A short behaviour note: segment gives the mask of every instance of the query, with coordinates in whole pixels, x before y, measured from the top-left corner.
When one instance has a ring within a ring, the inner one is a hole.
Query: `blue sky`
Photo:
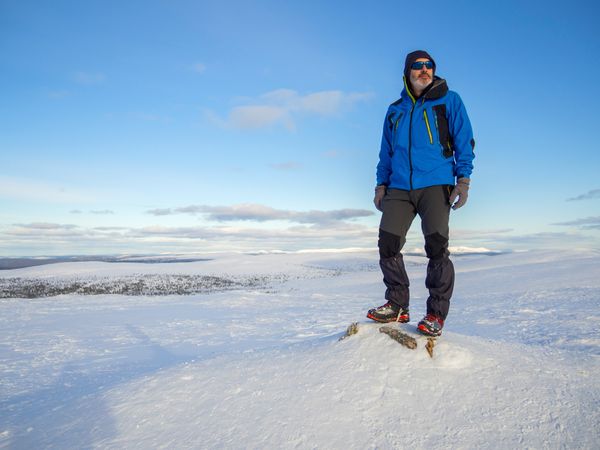
[[[600,129],[598,70],[600,49],[600,7],[594,1],[550,2],[457,2],[342,1],[127,1],[0,1],[0,256],[121,253],[190,252],[376,247],[379,215],[371,203],[383,120],[388,104],[400,96],[404,57],[409,50],[427,49],[437,61],[438,73],[461,95],[471,118],[477,144],[469,203],[451,216],[451,245],[497,249],[600,247],[600,146],[595,135]],[[423,246],[417,221],[406,246],[410,249]]]

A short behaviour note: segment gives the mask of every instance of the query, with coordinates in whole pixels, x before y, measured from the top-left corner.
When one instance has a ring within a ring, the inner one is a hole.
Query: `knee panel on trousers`
[[[448,256],[449,253],[447,249],[448,245],[448,238],[443,236],[438,232],[425,236],[425,249],[428,259],[439,259]]]
[[[380,258],[391,258],[397,256],[404,245],[405,239],[400,236],[390,233],[379,228],[379,235],[378,246],[379,250]]]

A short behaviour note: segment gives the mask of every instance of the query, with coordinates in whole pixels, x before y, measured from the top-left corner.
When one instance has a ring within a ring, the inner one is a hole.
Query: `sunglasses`
[[[433,62],[431,61],[417,61],[419,62],[415,62],[411,65],[411,69],[414,70],[422,70],[423,67],[426,67],[428,69],[433,69]]]

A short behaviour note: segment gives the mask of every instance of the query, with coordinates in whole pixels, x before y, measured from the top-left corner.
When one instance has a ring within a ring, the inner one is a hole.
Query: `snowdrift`
[[[350,254],[296,254],[223,257],[207,262],[132,267],[110,265],[110,273],[73,263],[16,270],[0,276],[84,280],[98,275],[118,277],[152,273],[198,274],[204,276],[262,276],[285,273],[286,279],[275,278],[265,285],[182,296],[66,295],[33,299],[11,298],[1,300],[1,344],[0,447],[5,448],[422,448],[594,448],[600,440],[598,428],[600,391],[599,360],[600,255],[594,252],[545,253],[541,252],[492,256],[472,255],[454,258],[458,284],[447,325],[430,358],[420,337],[417,350],[407,349],[378,331],[380,326],[362,319],[367,308],[381,303],[382,288],[374,252]],[[412,281],[411,313],[415,321],[423,314],[426,295],[423,282],[426,259],[409,256],[407,268]],[[359,320],[359,333],[339,341],[349,323]],[[415,322],[401,325],[410,333],[415,332]]]

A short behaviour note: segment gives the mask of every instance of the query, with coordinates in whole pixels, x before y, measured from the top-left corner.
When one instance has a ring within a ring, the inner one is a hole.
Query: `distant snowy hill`
[[[0,285],[7,298],[0,298],[0,448],[342,448],[346,449],[447,448],[507,449],[522,448],[597,448],[600,435],[600,251],[532,252],[493,255],[465,253],[454,257],[458,281],[444,334],[429,357],[420,338],[417,350],[408,350],[378,331],[379,326],[364,318],[367,309],[383,303],[383,289],[376,251],[215,255],[209,260],[181,262],[68,262],[0,271]],[[417,255],[405,258],[411,281],[411,323],[401,326],[410,334],[425,311],[426,293],[424,282],[427,260]],[[41,286],[88,286],[88,291],[51,292],[36,298],[17,298],[14,289],[26,284]],[[359,333],[339,341],[348,324],[359,321]],[[138,283],[134,296],[106,292]],[[199,282],[194,292],[182,290],[192,280]],[[201,284],[215,278],[229,283],[205,286]]]

